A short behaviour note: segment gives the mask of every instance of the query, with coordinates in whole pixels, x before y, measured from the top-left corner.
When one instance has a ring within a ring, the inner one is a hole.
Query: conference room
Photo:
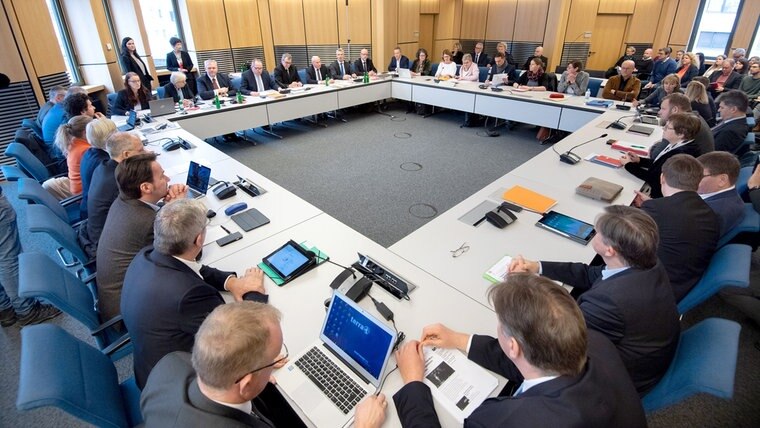
[[[642,69],[647,49],[703,53],[706,71],[720,54],[730,56],[742,48],[747,59],[760,54],[760,5],[750,1],[650,0],[200,0],[4,1],[1,73],[9,77],[9,87],[0,90],[4,119],[0,125],[4,195],[18,219],[20,294],[64,313],[33,327],[17,321],[0,332],[3,425],[24,426],[136,425],[141,419],[133,353],[144,346],[136,333],[117,330],[91,308],[98,298],[96,260],[64,242],[83,215],[54,199],[49,214],[41,212],[50,195],[31,192],[55,174],[30,151],[45,172],[36,175],[19,152],[17,131],[54,105],[55,87],[81,86],[95,109],[121,127],[130,117],[112,112],[118,93],[131,100],[138,122],[133,130],[173,186],[197,182],[191,162],[211,169],[205,196],[196,199],[208,211],[200,264],[246,277],[257,266],[264,271],[263,287],[270,305],[280,310],[282,334],[292,364],[319,336],[335,288],[358,301],[354,308],[402,338],[401,351],[423,337],[423,329],[438,322],[456,331],[493,337],[503,320],[488,292],[510,271],[510,259],[611,264],[599,248],[600,217],[610,205],[631,206],[645,181],[617,163],[624,153],[639,149],[646,157],[668,131],[653,108],[637,113],[628,99],[604,100],[606,73],[633,47],[633,64]],[[649,426],[751,425],[759,416],[753,402],[760,335],[753,306],[735,303],[753,292],[756,274],[752,243],[760,224],[741,225],[715,244],[714,255],[702,268],[690,295],[672,304],[679,317],[680,344],[660,383],[636,395]],[[466,360],[467,350],[449,355],[473,375],[457,379],[474,384],[482,393],[471,406],[449,401],[439,390],[441,371],[419,383],[433,391],[432,403],[443,426],[460,426],[486,398],[514,394],[508,378]],[[394,371],[400,355],[390,351],[377,386],[385,397],[384,426],[399,426],[408,422],[393,395],[410,387],[404,363]],[[301,402],[285,374],[280,368],[284,383],[275,389],[307,426],[332,426]],[[41,374],[61,376],[57,394],[95,378],[99,386],[82,394],[97,397],[96,405],[75,403],[83,396],[48,397]],[[39,285],[59,277],[87,291],[81,298],[90,302],[85,322],[64,295]],[[306,265],[291,278],[269,265],[283,246],[305,257]],[[755,155],[749,132],[736,190],[751,195]],[[471,62],[477,69],[477,82],[436,72],[447,57]],[[73,368],[71,346],[94,351],[94,358],[108,375]],[[501,59],[526,78],[523,87],[490,72]],[[175,106],[162,115],[154,103],[174,95]],[[277,85],[290,66],[298,70],[294,84]],[[602,199],[591,185],[613,185],[613,196]],[[567,237],[566,222],[590,235]],[[139,91],[151,98],[150,113],[140,104]],[[438,358],[443,348],[426,347],[424,356]],[[411,73],[387,71],[395,64],[407,64]],[[568,80],[572,83],[560,94],[552,84]],[[220,296],[229,303],[237,297],[222,287]],[[210,97],[196,97],[208,80]],[[745,208],[753,220],[758,216],[747,198]],[[136,99],[128,96],[130,85],[139,85]],[[698,343],[700,352],[688,359],[687,352]],[[742,293],[726,297],[724,287]],[[642,89],[652,78],[641,74]]]

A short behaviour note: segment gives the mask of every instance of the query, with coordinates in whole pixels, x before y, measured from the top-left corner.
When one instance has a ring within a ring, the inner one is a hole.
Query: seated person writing
[[[263,62],[257,58],[252,61],[250,69],[242,73],[240,91],[245,95],[257,96],[262,92],[273,90],[277,90],[277,85],[266,70],[264,70]]]
[[[472,60],[471,54],[464,54],[462,58],[462,66],[460,67],[459,74],[454,78],[460,81],[468,81],[477,82],[479,78],[479,69],[476,64]]]
[[[516,88],[532,91],[544,91],[548,90],[550,85],[549,76],[544,70],[544,63],[537,57],[530,60],[530,64],[528,70],[521,75],[513,85]]]
[[[516,72],[514,65],[508,63],[505,56],[498,52],[494,57],[494,65],[491,69],[485,82],[487,85],[500,86],[509,84],[510,79],[514,80]],[[499,81],[494,81],[494,76],[499,75],[506,75]],[[518,86],[516,82],[514,86]],[[525,76],[527,73],[523,73]]]
[[[143,86],[139,76],[135,72],[130,72],[125,75],[124,84],[124,89],[119,91],[114,103],[111,114],[122,116],[127,115],[129,111],[137,111],[150,109],[148,101],[152,98],[147,89]]]

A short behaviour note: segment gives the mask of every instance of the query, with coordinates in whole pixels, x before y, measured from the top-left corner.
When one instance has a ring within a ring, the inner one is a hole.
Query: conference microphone
[[[640,116],[637,112],[637,114],[623,116],[612,122],[606,127],[608,128],[612,128],[620,130],[622,130],[626,129],[626,125],[620,121],[623,119]]]
[[[630,107],[632,106],[626,105],[628,95],[630,94],[626,93],[624,97],[623,104],[620,104],[616,105],[616,109],[628,111],[632,108]]]
[[[552,145],[552,148],[559,156],[560,161],[572,165],[577,164],[582,159],[577,154],[573,153],[573,150],[581,146],[589,143],[598,139],[605,138],[609,134],[605,133],[575,146],[574,146],[564,153],[560,154]]]

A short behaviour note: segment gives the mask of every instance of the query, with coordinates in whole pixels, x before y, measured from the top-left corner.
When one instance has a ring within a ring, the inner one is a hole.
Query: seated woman
[[[747,59],[743,58],[740,58],[735,60],[734,69],[736,72],[743,76],[748,74],[747,73],[749,68],[749,64]]]
[[[414,76],[426,76],[430,75],[431,69],[431,64],[428,58],[427,51],[423,48],[419,48],[416,54],[416,57],[412,64],[411,73]]]
[[[544,65],[540,58],[533,58],[530,62],[529,69],[521,75],[513,86],[519,89],[523,89],[531,91],[545,91],[549,89],[550,84],[549,75],[544,72]]]
[[[452,60],[455,64],[460,65],[464,64],[463,63],[463,58],[464,54],[462,50],[462,45],[458,42],[454,42],[451,54]]]
[[[680,65],[676,72],[680,79],[680,87],[686,87],[693,77],[698,76],[699,66],[699,61],[694,53],[690,52],[686,52],[681,59]]]
[[[698,112],[701,117],[704,118],[708,125],[711,127],[715,126],[715,117],[709,104],[708,96],[705,88],[703,84],[697,81],[692,81],[686,87],[685,94],[689,99],[691,103],[691,107],[693,111]]]
[[[437,78],[452,78],[456,76],[456,70],[457,66],[451,59],[451,54],[449,50],[445,49],[442,54],[442,62],[438,66],[435,76]]]
[[[706,70],[703,74],[704,77],[710,78],[711,75],[715,72],[721,73],[723,64],[724,59],[725,61],[725,56],[723,55],[717,55],[715,60],[712,65],[708,68]]]
[[[173,98],[175,103],[182,103],[183,107],[190,107],[193,103],[193,96],[187,84],[187,79],[185,74],[181,72],[172,72],[170,76],[170,82],[164,86],[164,98]]]
[[[633,100],[631,104],[635,108],[642,103],[647,107],[659,107],[664,98],[672,93],[681,93],[680,84],[680,77],[676,74],[671,74],[663,78],[660,85],[643,100]]]
[[[588,87],[589,79],[589,74],[582,70],[582,62],[577,60],[570,62],[567,66],[566,71],[563,72],[558,83],[557,92],[570,94],[573,95],[584,95]]]
[[[68,168],[68,176],[69,188],[71,195],[77,195],[82,192],[81,167],[81,162],[85,152],[91,147],[86,138],[86,129],[88,124],[92,121],[91,117],[84,115],[78,115],[69,120],[68,123],[61,125],[57,131],[55,143],[66,157]]]
[[[149,109],[148,101],[151,97],[147,89],[143,87],[139,76],[135,72],[130,72],[125,75],[124,84],[125,88],[119,92],[114,102],[111,114],[125,116],[129,111],[134,110],[136,111]]]
[[[464,54],[462,58],[462,67],[461,65],[458,75],[454,78],[461,81],[468,81],[477,82],[479,79],[479,67],[473,63],[471,54]]]
[[[651,198],[663,197],[660,182],[662,167],[666,160],[676,154],[682,153],[697,157],[699,153],[699,149],[693,141],[701,126],[700,121],[697,117],[689,113],[675,113],[670,116],[663,129],[663,140],[668,142],[667,146],[652,159],[642,158],[633,153],[622,154],[619,161],[624,165],[626,170],[640,179],[645,181],[651,188],[650,194]]]

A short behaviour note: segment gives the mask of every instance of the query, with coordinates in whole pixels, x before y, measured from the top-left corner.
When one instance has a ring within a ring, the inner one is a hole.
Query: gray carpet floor
[[[490,138],[477,136],[478,129],[460,129],[462,114],[447,111],[425,119],[392,107],[388,112],[398,118],[394,120],[378,114],[347,114],[348,123],[328,122],[328,129],[311,129],[304,124],[290,122],[275,129],[285,140],[256,136],[257,147],[246,143],[221,144],[217,147],[370,238],[387,247],[454,205],[544,149],[534,141],[535,130],[531,127],[519,127],[509,132],[502,128],[500,137]],[[760,338],[760,327],[716,297],[685,315],[683,322],[684,329],[707,317],[720,317],[735,320],[742,325],[734,398],[728,401],[702,394],[648,416],[649,425],[655,427],[760,427],[760,378],[760,351],[754,345]],[[21,413],[15,409],[20,341],[18,325],[0,331],[0,427],[79,427],[83,423],[61,411],[49,408]],[[27,232],[23,205],[15,198],[15,184],[4,183],[3,189],[19,215],[19,227],[25,251],[38,251],[54,256],[54,243],[48,238]],[[94,343],[82,326],[64,314],[53,321],[82,340]],[[753,256],[751,280],[753,286],[760,286],[760,255]],[[116,363],[121,380],[131,375],[131,356]]]

